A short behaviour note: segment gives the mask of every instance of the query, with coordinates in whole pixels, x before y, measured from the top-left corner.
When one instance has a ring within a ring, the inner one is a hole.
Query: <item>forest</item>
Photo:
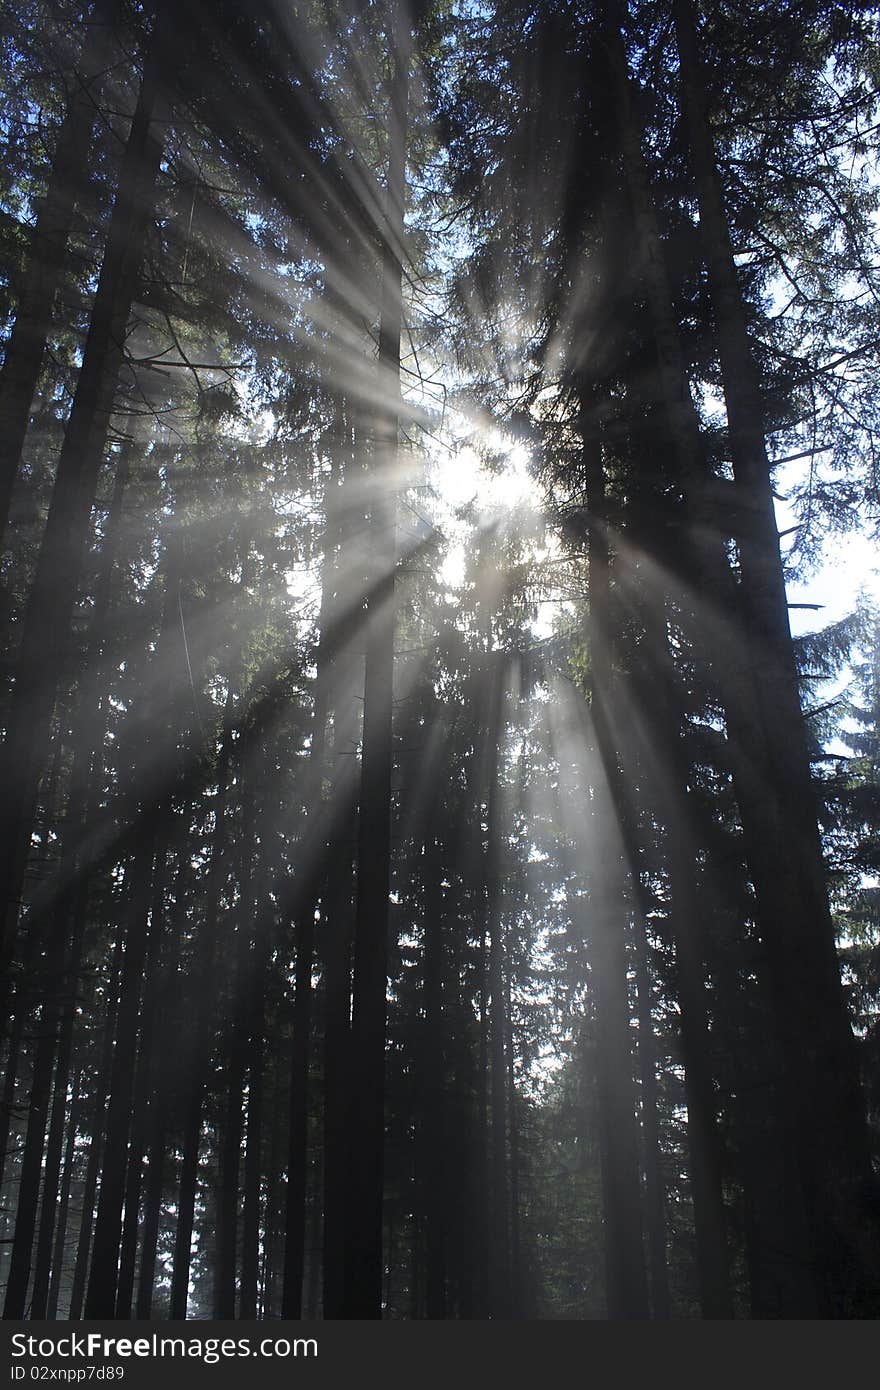
[[[830,0],[3,0],[0,89],[0,724],[0,1056],[0,1291],[5,1319],[863,1320],[880,1316],[880,613],[869,582],[842,618],[793,596],[835,554],[877,538],[880,504],[880,9]]]

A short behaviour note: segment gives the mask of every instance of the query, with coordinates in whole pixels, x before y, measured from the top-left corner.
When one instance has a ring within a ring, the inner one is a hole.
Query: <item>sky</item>
[[[788,584],[790,601],[821,604],[820,610],[794,609],[791,613],[791,624],[794,635],[811,632],[843,618],[854,609],[861,590],[880,605],[880,546],[865,533],[836,536],[825,544],[822,562],[811,577]]]

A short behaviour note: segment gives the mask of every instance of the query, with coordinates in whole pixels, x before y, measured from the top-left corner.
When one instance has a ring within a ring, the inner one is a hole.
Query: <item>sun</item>
[[[449,512],[460,512],[467,508],[475,514],[479,525],[486,519],[501,512],[538,508],[537,484],[532,472],[530,451],[521,443],[508,440],[499,431],[492,431],[482,442],[482,450],[470,443],[464,443],[436,459],[432,474],[432,481],[439,501]],[[493,467],[486,466],[485,455],[492,457]]]

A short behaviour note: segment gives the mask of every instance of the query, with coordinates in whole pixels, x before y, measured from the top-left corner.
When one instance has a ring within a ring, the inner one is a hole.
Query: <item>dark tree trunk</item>
[[[282,1162],[282,1130],[281,1117],[284,1109],[278,1102],[277,1064],[272,1069],[273,1083],[270,1093],[270,1103],[267,1108],[270,1116],[268,1171],[266,1177],[266,1187],[264,1252],[261,1275],[259,1316],[263,1318],[276,1316],[281,1304],[277,1296],[279,1264],[282,1256],[281,1226],[282,1194],[281,1168]]]
[[[71,1321],[81,1318],[87,1278],[95,1209],[95,1200],[102,1155],[105,1145],[105,1128],[107,1099],[110,1086],[114,1043],[118,1018],[119,990],[123,950],[123,932],[118,930],[108,986],[108,1005],[103,1037],[101,1059],[95,1082],[94,1111],[90,1131],[91,1136],[82,1199],[81,1214],[68,1317]]]
[[[56,1320],[64,1265],[70,1196],[73,1176],[76,1137],[79,1131],[82,1117],[82,1100],[80,1087],[81,1073],[77,1069],[72,1088],[72,1096],[61,1175],[57,1208],[57,1220],[54,1224],[54,1246],[51,1259],[51,1272],[45,1313],[35,1315],[51,1320]]]
[[[59,1004],[59,1042],[55,1078],[56,1098],[46,1149],[40,1224],[36,1250],[30,1315],[35,1318],[45,1317],[58,1177],[63,1139],[63,1107],[57,1104],[58,1095],[66,1095],[73,1044],[77,994],[88,907],[90,876],[84,841],[99,806],[101,791],[101,745],[106,722],[106,697],[100,694],[93,706],[92,691],[82,689],[72,739],[74,759],[59,875],[58,899],[54,908],[44,906],[37,897],[31,910],[30,932],[39,931],[44,916],[51,915],[50,956],[69,935],[70,944]],[[121,512],[129,475],[132,440],[128,440],[122,449],[117,468],[97,583],[88,645],[93,666],[97,667],[105,653],[106,627],[111,605],[112,579],[121,544]],[[47,1029],[48,1038],[54,1039],[55,1028]]]
[[[164,1098],[154,1095],[151,1113],[151,1132],[148,1145],[148,1164],[143,1205],[144,1209],[135,1314],[136,1319],[149,1319],[151,1315],[161,1212],[161,1202],[164,1182],[166,1121]]]
[[[0,808],[0,896],[5,914],[0,956],[0,970],[6,971],[13,948],[42,760],[50,729],[56,694],[68,646],[70,621],[83,567],[89,521],[123,354],[125,330],[134,294],[161,151],[153,123],[160,76],[160,47],[154,39],[147,58],[140,93],[123,159],[109,233],[76,390],[59,461],[37,569],[24,620],[21,645],[4,750],[3,782],[8,790]]]
[[[490,1048],[490,1033],[488,947],[485,917],[481,916],[477,954],[477,979],[479,1010],[479,1028],[476,1063],[475,1101],[473,1123],[475,1151],[468,1156],[473,1167],[470,1245],[472,1317],[487,1321],[491,1314],[491,1273],[490,1164],[489,1068]],[[481,901],[477,911],[486,905]]]
[[[346,1221],[345,1316],[378,1319],[382,1312],[383,1262],[382,1242],[385,1111],[385,1049],[391,835],[392,717],[395,615],[396,519],[392,492],[397,461],[400,405],[400,347],[402,324],[401,261],[404,225],[406,139],[409,93],[408,52],[402,51],[403,21],[399,16],[389,93],[389,154],[386,239],[381,258],[382,297],[379,330],[379,396],[385,405],[376,423],[371,474],[369,544],[372,566],[366,605],[366,653],[356,897],[348,1144],[350,1159]]]
[[[11,1129],[22,1062],[27,1050],[29,1021],[36,1010],[42,1009],[45,1016],[49,999],[54,997],[58,988],[58,974],[65,941],[63,919],[59,934],[46,938],[46,923],[42,914],[35,911],[32,929],[26,932],[15,972],[4,972],[0,964],[0,1013],[11,1016],[0,1122],[0,1183],[6,1178],[6,1164],[10,1154]],[[63,751],[61,738],[53,735],[50,741],[52,752],[44,783],[44,799],[47,809],[55,802]],[[48,1052],[40,1060],[38,1087],[45,1086],[51,1078],[51,1067],[46,1068]],[[53,1027],[40,1029],[39,1036],[44,1046],[52,1034]],[[47,810],[41,837],[44,843],[50,817]]]
[[[346,1110],[350,1040],[351,959],[351,871],[350,842],[354,834],[353,816],[347,814],[340,823],[339,842],[322,897],[320,925],[324,971],[324,1045],[323,1068],[324,1094],[323,1136],[324,1146],[324,1213],[322,1243],[322,1307],[325,1320],[344,1317],[344,1276],[346,1256],[346,1230],[345,1211],[348,1171],[348,1155],[346,1145]]]
[[[169,1094],[177,1061],[175,1043],[179,1019],[176,1015],[174,995],[179,983],[180,952],[186,917],[186,884],[191,868],[187,847],[187,807],[186,802],[178,820],[177,866],[174,878],[174,904],[169,925],[167,958],[163,964],[161,997],[158,1002],[157,1046],[152,1049],[150,1081],[150,1125],[148,1170],[144,1199],[144,1213],[135,1315],[140,1320],[151,1316],[165,1171],[165,1147],[168,1122]]]
[[[231,1028],[229,1034],[225,1080],[226,1101],[221,1143],[217,1203],[217,1258],[214,1294],[214,1314],[217,1319],[235,1318],[239,1202],[243,1128],[243,1095],[247,1064],[248,1040],[248,1014],[247,1001],[250,991],[252,924],[243,885],[241,885],[243,910],[239,915],[234,940],[230,944],[229,957],[234,955]],[[242,825],[242,843],[252,848],[252,840]]]
[[[178,692],[173,689],[169,705],[163,712],[154,692],[144,697],[136,719],[129,711],[131,741],[137,745],[131,762],[135,790],[148,785],[153,764],[165,771],[164,792],[144,807],[137,842],[125,870],[130,887],[118,1024],[111,1079],[104,1158],[85,1314],[87,1318],[111,1317],[130,1314],[136,1242],[154,1022],[156,976],[162,932],[165,877],[173,816],[172,799],[173,771],[178,765]],[[176,534],[167,541],[164,562],[165,597],[156,656],[149,668],[157,674],[156,692],[164,670],[175,670],[180,642],[178,623],[182,541]],[[124,1268],[120,1269],[124,1203],[127,1207],[128,1240]]]
[[[489,1249],[489,1307],[492,1318],[509,1320],[511,1313],[510,1285],[509,1204],[507,1142],[507,1101],[505,1043],[506,1033],[502,896],[503,867],[502,856],[501,790],[499,784],[500,747],[503,737],[504,670],[502,654],[488,651],[488,685],[487,772],[486,912],[488,921],[489,1063],[490,1098],[489,1167],[490,1174],[489,1195],[490,1230]]]
[[[155,832],[148,837],[127,871],[129,901],[120,994],[119,1017],[111,1075],[105,1146],[85,1313],[87,1319],[115,1317],[116,1311],[117,1278],[129,1137],[131,1123],[142,981],[146,959],[156,837]]]
[[[626,951],[627,875],[623,859],[624,845],[613,795],[619,759],[608,715],[614,704],[611,632],[610,556],[605,518],[605,481],[601,450],[589,391],[585,386],[581,403],[585,491],[592,522],[589,539],[589,644],[591,667],[591,726],[597,756],[592,781],[592,851],[589,858],[591,884],[588,935],[597,1035],[597,1095],[605,1244],[607,1313],[610,1319],[645,1319],[649,1313],[644,1256]]]
[[[21,1175],[17,1197],[15,1231],[3,1315],[5,1319],[20,1319],[24,1317],[31,1266],[31,1257],[42,1170],[43,1148],[51,1088],[52,1066],[56,1048],[59,1021],[57,1005],[53,1004],[41,1012],[37,1046],[34,1059],[32,1083],[25,1140],[21,1161]],[[60,988],[56,978],[54,989]]]
[[[645,1198],[652,1313],[655,1320],[669,1320],[671,1313],[667,1249],[666,1210],[665,1186],[662,1173],[658,1106],[657,1053],[652,1011],[653,995],[649,968],[646,935],[647,923],[643,902],[634,926],[634,954],[637,1000],[638,1034],[638,1058],[641,1087],[641,1107],[644,1148]]]
[[[321,665],[327,669],[328,717],[332,719],[332,740],[328,759],[329,787],[326,842],[323,857],[326,870],[321,895],[319,934],[324,987],[323,1090],[323,1208],[321,1272],[323,1318],[334,1319],[344,1316],[346,1244],[346,1200],[349,1158],[347,1147],[351,989],[351,947],[353,904],[353,859],[356,834],[357,776],[350,750],[357,745],[359,719],[358,694],[360,662],[355,652],[351,618],[360,613],[364,579],[362,558],[346,540],[354,525],[363,526],[362,502],[358,508],[358,491],[362,479],[357,468],[362,431],[346,402],[340,402],[338,463],[326,496],[325,564],[334,556],[329,572],[328,612],[321,629]],[[322,606],[329,571],[322,572]]]
[[[297,913],[290,1109],[289,1122],[285,1249],[282,1294],[282,1318],[300,1319],[302,1312],[302,1296],[305,1260],[306,1200],[308,1161],[308,1080],[311,1026],[312,978],[312,961],[314,946],[314,907],[305,906]]]
[[[510,969],[506,981],[506,1047],[509,1145],[510,1249],[511,1286],[510,1291],[510,1316],[515,1319],[524,1318],[524,1283],[522,1267],[520,1147],[520,1131],[517,1101],[511,982]]]
[[[96,0],[87,18],[87,32],[73,78],[73,88],[59,132],[46,192],[40,201],[14,321],[0,372],[0,540],[2,544],[50,325],[52,310],[63,268],[76,202],[88,177],[87,167],[91,135],[99,108],[99,90],[110,56],[119,0]]]
[[[272,947],[271,913],[259,910],[262,901],[259,883],[262,867],[262,857],[250,850],[250,858],[241,870],[242,898],[254,916],[252,961],[247,991],[247,1072],[248,1080],[247,1129],[244,1168],[244,1201],[239,1315],[242,1320],[256,1319],[258,1304],[259,1253],[263,1127],[264,1062],[266,1025],[264,999]],[[243,792],[243,846],[251,845],[255,818],[253,792],[245,781]]]
[[[4,1145],[8,1142],[21,1048],[26,1036],[26,1023],[35,993],[41,1005],[34,1025],[36,1041],[34,1049],[24,1142],[20,1160],[15,1225],[4,1312],[4,1318],[19,1318],[23,1316],[31,1265],[31,1257],[40,1185],[43,1144],[51,1094],[52,1073],[62,1009],[65,939],[60,935],[50,939],[43,961],[42,931],[37,929],[29,932],[24,965],[14,1000],[15,1013],[9,1052],[6,1096],[8,1107],[4,1120]],[[49,780],[53,791],[47,802],[53,801],[60,767],[60,744],[57,740]],[[40,983],[34,988],[35,976]]]
[[[800,700],[766,446],[759,385],[736,270],[709,118],[706,80],[691,0],[675,0],[673,8],[681,67],[682,101],[688,127],[692,171],[700,210],[700,228],[714,310],[738,506],[736,535],[741,573],[742,620],[748,635],[760,733],[761,776],[747,791],[744,777],[737,788],[754,882],[783,1071],[780,1088],[793,1147],[792,1176],[800,1185],[807,1226],[805,1251],[798,1253],[799,1232],[788,1244],[787,1257],[811,1268],[814,1288],[793,1289],[790,1274],[780,1270],[778,1290],[769,1289],[768,1312],[783,1316],[848,1317],[876,1306],[877,1256],[868,1252],[877,1235],[865,1110],[854,1041],[842,990],[817,823],[817,809]]]
[[[227,873],[226,857],[228,844],[227,803],[232,747],[232,722],[233,694],[230,686],[227,695],[217,767],[217,781],[210,865],[205,894],[205,914],[196,938],[191,978],[198,983],[192,1027],[192,1054],[185,1092],[184,1134],[172,1276],[170,1315],[173,1319],[186,1319],[204,1098],[213,1040],[212,1012],[214,1001],[216,958],[215,944],[220,912],[220,899]]]
[[[688,510],[687,559],[699,597],[694,607],[704,614],[695,627],[695,646],[704,651],[724,705],[736,796],[743,821],[760,908],[762,876],[753,869],[772,842],[784,859],[787,850],[761,813],[767,806],[767,774],[774,763],[766,744],[754,679],[752,645],[749,632],[739,621],[740,597],[728,564],[717,506],[712,499],[706,462],[674,312],[656,212],[653,205],[635,115],[620,30],[620,6],[608,4],[606,38],[616,78],[616,104],[624,172],[644,255],[644,277],[654,333],[662,398]],[[776,1308],[813,1316],[817,1309],[806,1210],[799,1189],[791,1123],[785,1118],[792,1104],[773,1057],[767,1059],[767,1172],[778,1170],[781,1153],[786,1202],[767,1202],[762,1238],[778,1284]],[[702,1085],[703,1102],[692,1095],[696,1125],[692,1135],[701,1145],[700,1127],[710,1112],[701,1110],[711,1087]],[[706,1191],[717,1211],[716,1184],[712,1179]],[[685,1040],[698,1068],[700,1053]],[[712,1136],[706,1135],[705,1155],[710,1158]],[[689,930],[681,933],[681,944],[688,948]],[[720,1254],[718,1231],[711,1245]],[[699,1023],[692,1018],[689,1027],[698,1031]],[[689,971],[687,952],[684,957],[685,973]],[[699,1163],[694,1169],[699,1188]]]
[[[346,486],[342,448],[338,448],[325,492],[325,522],[318,654],[308,773],[305,790],[307,828],[301,851],[301,884],[296,891],[297,904],[294,921],[295,967],[283,1277],[281,1307],[283,1318],[301,1318],[305,1255],[306,1209],[308,1158],[309,1069],[312,1025],[312,972],[315,943],[315,911],[319,878],[330,817],[322,799],[329,703],[338,669],[336,659],[340,620],[340,559],[344,540],[341,498]],[[322,910],[322,930],[326,932],[326,901]],[[339,930],[331,918],[330,931]]]
[[[424,1082],[422,1163],[424,1174],[425,1244],[425,1313],[428,1319],[443,1319],[446,1315],[446,1215],[444,1198],[446,1182],[446,1102],[444,1082],[445,1054],[444,980],[445,958],[445,905],[443,895],[443,844],[433,832],[426,847],[425,872],[424,1022],[425,1078]]]
[[[136,1067],[132,1113],[132,1130],[125,1190],[125,1210],[121,1241],[115,1317],[128,1320],[132,1314],[144,1156],[154,1129],[153,1108],[158,1102],[153,1088],[159,995],[165,919],[165,897],[167,885],[169,839],[167,820],[158,837],[153,883],[140,1036]]]
[[[244,1173],[244,1204],[239,1316],[243,1321],[257,1318],[258,1296],[263,1120],[264,1015],[263,1010],[263,993],[268,965],[268,956],[264,942],[258,940],[255,948],[254,977],[251,987],[248,1077],[247,1130]],[[265,934],[266,922],[257,926]]]
[[[704,942],[707,924],[697,891],[700,830],[689,793],[690,775],[680,721],[675,710],[676,677],[668,643],[665,606],[656,612],[651,598],[644,616],[647,660],[643,678],[644,736],[631,729],[620,734],[619,746],[629,738],[659,822],[664,826],[664,851],[668,878],[670,923],[675,952],[675,980],[681,1015],[680,1031],[688,1118],[689,1175],[693,1199],[700,1301],[703,1317],[713,1319],[733,1317],[723,1187],[723,1153],[717,1118],[718,1102],[713,1072],[714,1050],[707,1003]],[[632,807],[626,806],[620,816],[629,823],[636,821]],[[627,795],[621,787],[616,795],[619,807],[625,806]],[[629,835],[635,850],[637,835],[633,830]],[[639,779],[634,767],[630,779]]]

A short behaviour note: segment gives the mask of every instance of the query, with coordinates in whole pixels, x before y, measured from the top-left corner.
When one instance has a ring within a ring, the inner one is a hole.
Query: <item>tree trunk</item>
[[[155,1006],[154,991],[163,923],[162,903],[172,818],[172,778],[167,779],[163,793],[153,802],[148,795],[136,846],[126,868],[126,881],[131,883],[120,1001],[120,1015],[113,1061],[104,1158],[85,1313],[87,1318],[120,1316],[117,1300],[128,1316],[131,1303],[146,1116],[146,1107]],[[178,765],[178,721],[174,691],[164,719],[151,696],[144,698],[139,720],[128,714],[132,741],[138,741],[133,760],[134,794],[149,783],[149,770],[154,764],[173,769]],[[165,596],[156,655],[149,667],[158,673],[175,669],[179,642],[177,630],[182,541],[176,534],[166,542],[164,565]],[[124,1271],[119,1270],[125,1198],[129,1228]],[[133,1114],[134,1099],[142,1102]]]
[[[108,1006],[103,1038],[100,1064],[95,1082],[94,1113],[91,1128],[91,1138],[83,1191],[81,1215],[68,1316],[69,1320],[78,1320],[82,1315],[82,1307],[85,1292],[94,1219],[96,1193],[102,1153],[105,1146],[105,1122],[107,1098],[110,1085],[114,1043],[118,1016],[119,990],[123,948],[123,932],[118,930],[108,985]]]
[[[479,931],[477,949],[478,1040],[477,1045],[473,1125],[473,1151],[468,1157],[472,1167],[470,1228],[467,1235],[472,1273],[469,1293],[472,1303],[472,1316],[480,1320],[488,1320],[491,1315],[491,1280],[490,1161],[489,1071],[490,1059],[490,987],[488,961],[488,945],[483,894],[485,883],[478,878],[478,912]],[[477,870],[481,877],[485,864]],[[482,818],[482,804],[477,814]]]
[[[254,860],[242,865],[242,894],[254,916],[252,961],[246,1001],[247,1013],[247,1073],[248,1079],[247,1130],[244,1169],[244,1204],[239,1316],[243,1321],[257,1318],[259,1264],[265,1035],[266,1031],[264,999],[272,948],[271,913],[261,909],[260,882],[262,859],[258,853]],[[255,818],[252,791],[245,781],[243,792],[243,844],[253,843],[252,832],[248,833],[245,827],[253,827]],[[268,1221],[265,1235],[268,1241]]]
[[[242,911],[238,915],[235,936],[227,950],[233,960],[232,1016],[227,1053],[226,1080],[226,1101],[222,1136],[217,1206],[217,1258],[214,1295],[214,1315],[218,1320],[235,1318],[239,1200],[243,1127],[243,1095],[248,1056],[249,999],[251,984],[252,915],[248,896],[243,881],[240,885]],[[252,827],[242,824],[241,831],[246,854],[253,851]]]
[[[649,1315],[644,1258],[627,973],[626,936],[627,893],[624,848],[612,788],[617,776],[618,755],[608,718],[614,703],[614,678],[610,639],[610,557],[605,517],[605,484],[602,457],[587,388],[581,402],[585,490],[592,523],[589,539],[589,632],[592,740],[597,754],[592,781],[592,851],[590,857],[589,951],[597,1032],[597,1087],[605,1246],[607,1310],[609,1319],[644,1319]]]
[[[503,873],[502,856],[501,793],[499,785],[500,746],[503,736],[504,670],[502,662],[503,653],[488,651],[488,668],[487,781],[486,909],[488,922],[489,1056],[490,1108],[489,1155],[490,1185],[489,1298],[490,1316],[509,1321],[511,1314],[511,1287],[507,1141],[507,1103],[505,1044],[506,1019],[505,1014],[506,991],[504,985],[502,891]]]
[[[186,917],[186,884],[191,868],[187,847],[187,807],[186,802],[178,820],[177,866],[175,874],[167,957],[163,967],[161,996],[159,1001],[158,1030],[159,1045],[153,1049],[150,1082],[150,1126],[148,1171],[144,1200],[144,1214],[135,1315],[138,1319],[147,1319],[151,1315],[165,1170],[165,1147],[172,1072],[177,1064],[175,1044],[179,1020],[175,1015],[173,996],[179,981],[180,952]]]
[[[718,1101],[713,1073],[714,1046],[709,1021],[703,939],[707,931],[697,892],[698,859],[701,837],[689,790],[691,778],[675,702],[676,676],[668,643],[666,611],[662,601],[658,613],[649,595],[643,614],[647,659],[643,677],[643,732],[628,730],[635,765],[641,763],[641,776],[634,769],[629,777],[645,781],[657,819],[664,828],[664,848],[669,894],[669,917],[675,953],[675,980],[680,1009],[680,1030],[688,1120],[689,1175],[693,1200],[700,1302],[704,1318],[727,1319],[733,1316],[723,1189],[723,1155],[717,1117]],[[636,820],[631,807],[621,811],[625,820]],[[618,805],[628,800],[621,788]]]
[[[24,969],[21,973],[15,998],[15,1014],[8,1060],[7,1093],[9,1105],[4,1117],[5,1143],[10,1132],[14,1088],[29,1009],[29,998],[34,992],[33,977],[41,978],[42,996],[36,1032],[24,1144],[21,1156],[14,1233],[4,1312],[4,1318],[21,1318],[23,1314],[30,1273],[33,1239],[41,1179],[42,1151],[51,1093],[52,1073],[61,1015],[66,942],[64,936],[58,935],[49,942],[45,960],[42,959],[42,931],[35,930],[29,934]],[[57,786],[60,761],[60,744],[58,740],[53,760],[51,780],[53,787]]]
[[[346,1231],[345,1208],[349,1167],[346,1145],[346,1108],[349,1072],[351,973],[350,961],[351,869],[349,841],[354,835],[353,815],[346,815],[340,825],[336,855],[331,862],[321,907],[321,931],[324,974],[324,1046],[323,1069],[324,1095],[323,1135],[324,1147],[324,1213],[322,1243],[322,1309],[325,1320],[344,1317],[344,1280],[346,1256]]]
[[[511,1281],[510,1300],[511,1318],[524,1319],[524,1283],[522,1267],[520,1148],[520,1131],[517,1102],[512,1003],[511,976],[509,968],[506,981],[506,1046],[509,1130],[510,1248]]]
[[[170,1314],[171,1319],[186,1319],[204,1094],[207,1082],[213,1036],[211,1024],[214,1000],[216,960],[215,944],[220,912],[220,898],[227,873],[226,858],[228,838],[227,801],[232,751],[232,718],[233,698],[231,685],[227,693],[217,771],[217,781],[210,865],[205,893],[205,915],[197,934],[191,976],[198,984],[192,1030],[192,1055],[185,1096],[184,1136],[173,1263]]]
[[[446,1102],[444,1082],[446,1021],[444,1016],[445,908],[443,893],[443,844],[432,829],[425,849],[424,1004],[424,1080],[422,1162],[424,1174],[425,1242],[425,1312],[428,1319],[439,1320],[446,1316],[446,1216],[444,1199],[446,1180]]]
[[[169,838],[167,819],[157,839],[145,976],[140,1036],[136,1067],[132,1113],[132,1131],[125,1191],[125,1210],[121,1241],[115,1317],[128,1321],[132,1314],[144,1155],[153,1129],[153,1108],[158,1102],[152,1084],[155,1071],[155,1054],[165,919],[165,897],[167,885]]]
[[[87,164],[91,135],[99,108],[100,85],[109,63],[114,28],[118,12],[118,0],[97,0],[87,18],[87,32],[73,77],[74,87],[60,128],[45,196],[40,200],[15,317],[0,371],[0,541],[2,545],[31,411],[49,331],[53,304],[61,278],[76,202],[88,177]]]
[[[85,1314],[87,1319],[115,1317],[118,1267],[129,1135],[132,1113],[142,978],[147,954],[148,925],[156,844],[156,832],[148,837],[127,871],[129,901],[120,995],[119,1018],[111,1075],[105,1146]]]
[[[319,877],[331,815],[323,800],[323,780],[329,707],[334,682],[339,673],[336,659],[342,616],[338,589],[343,538],[342,494],[345,489],[344,452],[341,447],[335,449],[326,490],[319,641],[308,770],[305,789],[306,827],[301,853],[303,883],[296,891],[297,904],[294,916],[295,964],[293,1031],[291,1062],[284,1259],[281,1308],[283,1318],[301,1318],[305,1255],[309,1083],[312,1019],[312,972],[315,938],[315,910]],[[322,932],[327,930],[325,900],[322,916]],[[330,920],[330,931],[338,931],[338,924]],[[342,1025],[340,1016],[327,1026]]]
[[[369,543],[373,570],[366,603],[366,647],[351,1039],[351,1081],[348,1142],[350,1161],[346,1227],[345,1316],[378,1319],[382,1314],[385,1049],[391,835],[392,717],[395,615],[396,522],[393,489],[397,463],[400,404],[400,345],[402,325],[401,254],[404,231],[405,173],[410,52],[402,50],[403,23],[399,21],[389,91],[389,154],[386,239],[381,256],[382,298],[379,331],[379,396],[384,406],[376,422],[370,496]]]
[[[47,943],[44,939],[44,919],[35,913],[35,927],[26,934],[16,971],[4,972],[0,966],[0,1008],[4,1016],[11,1014],[0,1120],[0,1184],[6,1180],[6,1172],[19,1071],[28,1034],[28,1021],[35,1009],[43,1007],[58,988],[59,954],[63,954],[65,937],[63,924],[60,935],[49,939],[48,962],[42,959]],[[55,801],[63,750],[60,737],[53,737],[51,760],[45,777],[44,796],[47,808]],[[49,1075],[41,1058],[41,1083],[46,1084]],[[51,1033],[51,1029],[41,1029],[41,1040]]]
[[[86,833],[97,812],[101,793],[101,746],[106,724],[106,696],[102,691],[93,708],[91,692],[84,689],[79,694],[79,708],[72,738],[74,757],[55,907],[43,905],[37,893],[31,911],[30,932],[38,931],[47,912],[54,918],[49,927],[51,956],[69,936],[70,944],[59,1008],[59,1044],[55,1080],[56,1093],[67,1094],[76,1010],[76,1000],[88,908],[90,873],[84,846]],[[105,653],[106,625],[111,606],[112,580],[121,542],[121,512],[129,476],[132,441],[127,439],[118,462],[97,583],[88,645],[92,667],[97,667]],[[45,1316],[58,1176],[63,1138],[63,1108],[55,1104],[46,1150],[41,1215],[36,1252],[30,1315],[37,1319]],[[50,1026],[46,1035],[53,1040],[55,1029]]]
[[[785,1075],[781,1085],[793,1149],[792,1173],[801,1186],[808,1229],[805,1252],[792,1240],[781,1259],[801,1262],[805,1253],[815,1287],[788,1297],[789,1276],[783,1273],[775,1301],[780,1316],[848,1317],[872,1305],[871,1282],[876,1283],[876,1258],[868,1255],[867,1244],[877,1237],[869,1199],[873,1182],[855,1046],[842,989],[817,822],[817,809],[801,708],[766,446],[759,385],[738,281],[708,114],[707,87],[691,0],[675,0],[673,8],[681,67],[682,101],[688,125],[692,171],[700,210],[700,229],[715,317],[739,516],[736,534],[741,572],[742,621],[750,638],[750,652],[761,733],[762,774],[752,799],[740,801]]]
[[[54,1246],[51,1259],[51,1274],[45,1311],[34,1315],[51,1321],[56,1319],[63,1271],[70,1195],[74,1165],[75,1143],[81,1120],[82,1108],[81,1083],[81,1073],[78,1069],[73,1082],[72,1095],[65,1148],[62,1167],[54,1235]]]
[[[278,1103],[278,1087],[277,1064],[272,1068],[273,1082],[271,1091],[269,1147],[268,1170],[266,1177],[265,1232],[260,1291],[259,1316],[263,1318],[276,1317],[279,1309],[279,1301],[276,1296],[279,1255],[283,1245],[278,1236],[281,1229],[282,1193],[281,1173],[282,1153],[281,1116],[284,1108]],[[306,1315],[315,1318],[314,1311]]]
[[[634,955],[637,997],[638,1033],[638,1057],[641,1086],[641,1106],[644,1149],[645,1191],[652,1313],[655,1320],[668,1320],[671,1315],[667,1247],[665,1187],[662,1176],[658,1106],[657,1056],[653,1019],[651,983],[646,940],[647,922],[642,901],[634,926]]]
[[[302,1315],[302,1294],[305,1263],[308,1115],[308,1079],[311,1029],[312,963],[314,944],[314,907],[306,904],[297,912],[292,1052],[284,1261],[282,1295],[282,1317],[298,1320]],[[321,816],[321,808],[316,807],[317,816]]]
[[[250,1004],[249,1029],[247,1129],[244,1174],[244,1215],[239,1315],[243,1321],[257,1318],[261,1200],[263,1105],[263,1080],[265,1032],[263,998],[269,955],[265,940],[267,922],[257,922],[257,931],[263,935],[256,943]]]
[[[148,1166],[143,1205],[144,1212],[135,1312],[135,1318],[145,1320],[151,1317],[164,1176],[166,1119],[164,1098],[154,1094],[151,1112],[151,1131],[148,1143]]]
[[[42,1170],[43,1146],[51,1089],[51,1076],[59,1023],[57,1006],[52,1006],[42,1011],[33,1069],[33,1074],[25,1140],[21,1163],[21,1174],[17,1198],[15,1231],[3,1313],[4,1319],[20,1319],[24,1317],[31,1266],[32,1248]],[[55,989],[60,988],[56,979]]]
[[[695,607],[704,615],[695,625],[695,649],[703,648],[724,704],[736,795],[750,848],[749,857],[761,908],[761,874],[754,867],[761,864],[762,842],[773,843],[784,857],[787,852],[768,824],[758,828],[767,800],[767,769],[771,767],[753,678],[752,649],[748,631],[737,621],[740,606],[736,583],[728,565],[718,513],[707,488],[708,473],[669,288],[657,218],[652,200],[635,118],[620,28],[620,6],[607,4],[606,41],[616,79],[616,103],[624,170],[644,257],[644,279],[654,331],[662,396],[684,489],[688,513],[687,554],[699,595]],[[763,1241],[779,1283],[777,1307],[812,1316],[817,1310],[806,1210],[800,1195],[792,1128],[784,1117],[791,1104],[785,1084],[775,1074],[778,1065],[771,1057],[768,1061],[768,1172],[777,1166],[778,1152],[789,1154],[783,1164],[787,1201],[766,1204]]]
[[[160,79],[161,47],[153,37],[120,173],[116,199],[77,386],[61,452],[47,522],[26,615],[4,751],[3,784],[8,789],[0,808],[0,897],[5,915],[0,952],[0,971],[6,971],[13,948],[43,754],[49,734],[56,694],[68,646],[70,621],[82,571],[90,516],[123,354],[125,330],[132,303],[161,151],[152,123]]]

